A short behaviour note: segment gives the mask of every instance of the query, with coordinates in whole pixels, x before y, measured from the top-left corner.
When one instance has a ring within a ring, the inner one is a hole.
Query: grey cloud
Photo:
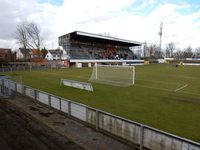
[[[78,24],[83,24],[81,25],[93,22],[98,22],[96,23],[106,21],[111,19],[117,16],[117,14],[115,13],[109,13],[101,16],[97,16],[89,18],[89,19],[78,22]]]
[[[13,37],[14,31],[15,33],[16,25],[21,21],[23,21],[27,20],[28,16],[33,13],[35,8],[34,5],[34,1],[30,0],[29,1],[25,0],[15,1],[17,0],[1,0],[0,3],[0,11],[1,9],[0,18],[0,39],[4,39],[2,40],[8,39],[12,39]]]

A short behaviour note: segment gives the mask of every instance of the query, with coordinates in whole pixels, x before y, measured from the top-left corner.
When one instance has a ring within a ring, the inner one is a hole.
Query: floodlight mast
[[[160,55],[161,55],[161,52],[162,48],[161,50],[162,46],[162,38],[163,30],[162,32],[163,28],[163,22],[160,22],[160,33],[159,31],[160,40],[159,47],[160,51]],[[162,56],[160,56],[160,57],[161,57]]]

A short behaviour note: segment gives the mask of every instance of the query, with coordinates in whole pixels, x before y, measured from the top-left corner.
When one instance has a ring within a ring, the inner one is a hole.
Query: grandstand
[[[85,66],[90,67],[94,65],[94,63],[105,64],[109,64],[128,65],[139,64],[143,63],[143,60],[137,60],[137,58],[134,54],[130,49],[130,47],[142,46],[142,43],[138,42],[121,39],[97,34],[93,34],[79,31],[75,31],[70,33],[63,35],[59,37],[59,46],[62,46],[63,48],[66,52],[68,56],[70,65],[75,65],[76,67],[80,67]]]

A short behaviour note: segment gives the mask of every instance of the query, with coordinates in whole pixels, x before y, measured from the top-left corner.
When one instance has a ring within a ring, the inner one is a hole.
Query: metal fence
[[[61,66],[53,66],[49,65],[41,66],[37,65],[39,66],[8,66],[0,67],[0,72],[7,72],[22,71],[26,71],[39,70],[52,69],[57,68],[61,68]]]
[[[106,133],[114,136],[119,138],[124,141],[137,147],[141,150],[145,148],[149,149],[158,150],[200,150],[200,143],[199,143],[183,138],[177,136],[145,125],[123,118],[85,105],[57,96],[51,94],[46,92],[41,91],[37,89],[17,83],[7,79],[3,79],[0,83],[1,87],[7,89],[11,87],[12,91],[20,93],[38,101],[50,107],[62,112],[66,114],[70,117],[77,119],[89,125],[97,130],[97,131]]]

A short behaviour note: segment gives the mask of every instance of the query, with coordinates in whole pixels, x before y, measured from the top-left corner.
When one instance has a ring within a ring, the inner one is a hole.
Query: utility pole
[[[163,22],[160,22],[160,32],[158,33],[160,37],[159,50],[160,48],[160,58],[161,56],[162,52],[161,54],[162,50],[162,34],[163,26]]]

